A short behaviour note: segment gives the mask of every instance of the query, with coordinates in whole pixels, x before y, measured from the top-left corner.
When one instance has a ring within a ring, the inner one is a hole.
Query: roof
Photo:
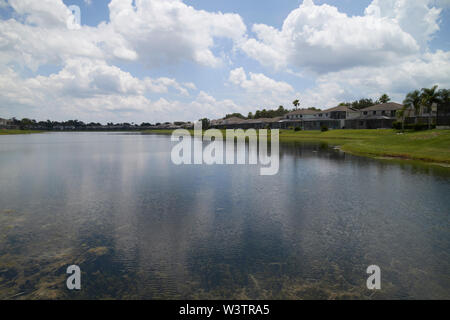
[[[246,123],[272,123],[280,121],[283,118],[281,117],[276,117],[274,118],[267,118],[249,119],[244,122]]]
[[[340,106],[335,107],[322,111],[321,113],[338,112],[342,112],[357,111],[357,110],[348,106],[342,105]]]
[[[376,105],[359,110],[361,111],[392,111],[399,110],[403,108],[403,105],[396,103],[391,102],[387,103]]]
[[[236,117],[230,117],[232,118],[224,119],[221,121],[221,124],[238,124],[243,123],[247,120]]]
[[[231,117],[233,118],[224,119],[214,120],[211,121],[211,125],[227,125],[240,124],[244,124],[249,123],[247,124],[262,123],[272,123],[280,121],[283,117],[268,118],[248,119],[243,119],[235,117]]]
[[[311,110],[307,109],[300,109],[291,112],[287,114],[286,115],[286,116],[295,115],[313,115],[317,113],[318,111]]]

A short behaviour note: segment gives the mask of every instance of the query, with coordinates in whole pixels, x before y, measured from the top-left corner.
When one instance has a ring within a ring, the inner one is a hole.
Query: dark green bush
[[[418,124],[405,124],[404,127],[405,130],[412,130],[417,131],[428,130],[428,124],[420,123],[416,123]],[[402,123],[400,122],[394,122],[393,124],[393,128],[397,130],[401,130],[402,128]],[[430,127],[432,129],[434,129],[436,127],[433,123]]]
[[[394,129],[399,130],[403,129],[402,128],[402,122],[396,121],[392,123],[392,125]]]
[[[329,130],[327,126],[326,125],[322,125],[321,127],[321,131],[324,132],[328,131]]]
[[[301,127],[295,127],[294,131],[301,131]]]

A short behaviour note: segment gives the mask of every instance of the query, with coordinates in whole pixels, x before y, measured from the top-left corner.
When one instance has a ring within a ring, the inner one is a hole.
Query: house
[[[359,116],[358,111],[348,106],[339,106],[324,110],[306,110],[306,109],[294,111],[286,115],[286,119],[282,120],[281,128],[300,127],[304,130],[319,130],[323,127],[326,127],[330,129],[341,129],[345,127],[345,120]]]
[[[224,129],[248,129],[252,128],[256,129],[273,128],[279,128],[279,123],[282,119],[281,117],[273,118],[246,119],[237,118],[236,117],[226,119],[212,120],[210,124],[211,128]]]
[[[387,103],[381,104],[365,108],[359,111],[361,112],[360,116],[363,117],[370,118],[368,117],[379,116],[383,116],[391,118],[396,119],[397,115],[397,111],[401,110],[404,106],[400,104],[391,102]]]
[[[299,120],[311,118],[314,118],[315,113],[317,113],[317,111],[306,109],[299,109],[301,110],[296,110],[289,113],[285,115],[285,119],[290,120]]]
[[[215,120],[211,121],[211,126],[217,128],[237,129],[235,128],[246,129],[253,128],[257,129],[268,128],[266,127],[283,129],[300,127],[304,130],[320,130],[324,127],[331,129],[369,129],[392,128],[394,122],[397,121],[397,112],[404,107],[400,104],[391,102],[373,106],[360,110],[355,109],[349,106],[343,105],[324,110],[313,110],[303,109],[292,111],[281,118],[263,119],[243,119],[235,117],[234,118]],[[407,108],[406,117],[412,117],[415,111]]]
[[[388,103],[380,104],[372,106],[359,110],[359,116],[348,119],[345,122],[345,128],[352,129],[371,129],[392,128],[394,122],[397,121],[397,112],[402,109],[403,109],[403,105],[396,103],[390,102]]]
[[[447,103],[443,104],[438,104],[437,106],[437,110],[436,127],[439,129],[450,129],[450,103]]]
[[[292,127],[302,127],[304,120],[310,119],[314,119],[315,117],[315,113],[317,113],[317,111],[306,109],[299,109],[301,110],[296,110],[286,114],[284,118],[280,119],[278,126],[278,128],[286,129]]]
[[[0,118],[0,128],[9,128],[13,124],[11,120]]]
[[[359,114],[358,110],[355,109],[348,106],[342,105],[335,107],[320,112],[316,112],[315,117],[326,119],[343,120],[351,118],[357,117]]]

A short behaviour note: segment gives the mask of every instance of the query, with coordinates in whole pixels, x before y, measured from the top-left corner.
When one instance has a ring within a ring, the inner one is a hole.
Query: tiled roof
[[[391,102],[389,103],[381,104],[365,108],[360,110],[361,111],[392,111],[399,110],[403,108],[403,105],[396,103]]]
[[[321,113],[337,112],[342,111],[340,112],[345,112],[356,111],[356,109],[354,109],[348,106],[338,106],[322,111]]]
[[[286,116],[295,115],[313,115],[317,113],[318,111],[311,110],[305,109],[300,109],[291,112],[286,115]]]

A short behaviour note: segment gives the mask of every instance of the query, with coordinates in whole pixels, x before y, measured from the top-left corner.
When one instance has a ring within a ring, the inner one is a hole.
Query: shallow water
[[[450,169],[433,166],[420,166],[407,162],[397,163],[350,156],[323,144],[289,143],[280,146],[280,173],[275,176],[259,176],[259,166],[174,166],[170,160],[172,144],[169,136],[108,133],[52,133],[33,135],[0,137],[0,299],[94,299],[105,298],[126,299],[229,298],[248,299],[387,299],[450,298]],[[66,290],[66,267],[74,263],[82,269],[82,290],[74,292]],[[366,268],[373,263],[381,267],[382,290],[368,291]]]

